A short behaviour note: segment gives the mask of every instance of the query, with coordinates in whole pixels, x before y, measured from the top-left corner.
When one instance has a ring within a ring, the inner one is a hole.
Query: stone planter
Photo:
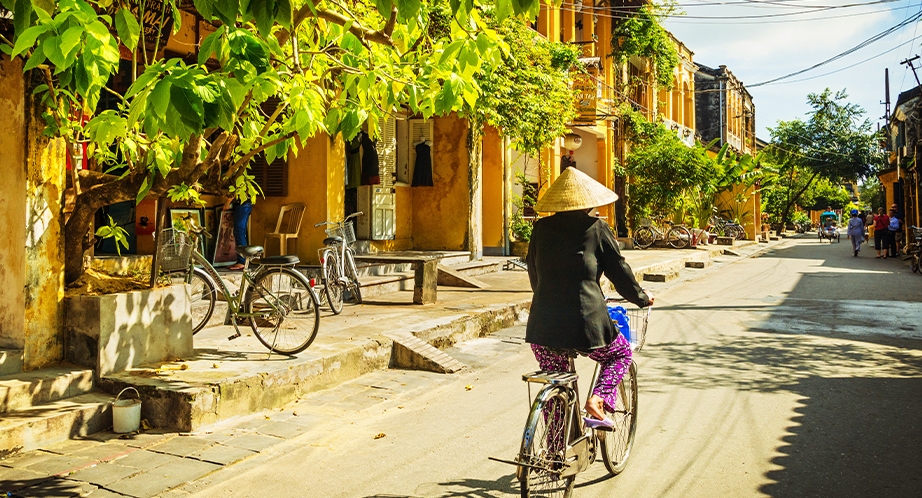
[[[529,242],[517,241],[511,241],[510,246],[511,252],[513,256],[518,256],[523,258],[527,256]]]
[[[189,286],[184,284],[159,288],[100,296],[75,296],[64,298],[64,323],[67,359],[77,364],[95,369],[97,378],[143,365],[173,360],[177,358],[188,358],[193,353],[192,330],[190,307]]]

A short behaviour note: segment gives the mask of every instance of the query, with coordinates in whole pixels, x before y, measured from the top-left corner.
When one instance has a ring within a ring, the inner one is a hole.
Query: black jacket
[[[557,349],[573,349],[585,351],[606,346],[616,338],[617,332],[610,319],[599,282],[603,273],[614,285],[617,292],[629,301],[643,307],[649,305],[649,299],[637,283],[629,266],[625,261],[606,222],[588,215],[585,211],[568,211],[538,220],[534,226],[527,257],[528,274],[534,292],[526,333],[526,342]]]

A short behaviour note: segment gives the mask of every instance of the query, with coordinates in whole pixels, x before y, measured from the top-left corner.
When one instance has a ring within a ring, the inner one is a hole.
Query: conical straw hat
[[[534,207],[535,211],[546,212],[553,212],[572,211],[592,208],[610,204],[616,201],[619,197],[614,192],[574,167],[568,167],[548,189]]]

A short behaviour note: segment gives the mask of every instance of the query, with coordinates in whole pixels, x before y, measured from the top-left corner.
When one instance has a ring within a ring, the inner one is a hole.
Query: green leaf
[[[165,119],[170,100],[170,90],[172,86],[169,80],[164,79],[164,80],[159,81],[150,95],[149,99],[151,106],[151,108],[159,119]]]
[[[23,69],[24,72],[32,69],[43,63],[47,60],[43,52],[37,51],[28,59]]]
[[[496,16],[496,20],[500,22],[504,20],[513,14],[512,0],[496,0],[494,8],[494,15]]]
[[[122,43],[131,50],[135,50],[138,44],[140,33],[140,25],[132,13],[128,9],[123,7],[118,10],[115,17],[117,33]]]
[[[196,9],[202,16],[206,20],[211,20],[213,17],[213,12],[212,10],[213,2],[209,0],[193,0],[194,5]]]
[[[64,67],[65,61],[64,55],[60,49],[60,43],[58,37],[51,36],[44,39],[41,46],[44,54],[48,59],[56,68],[55,75],[67,68]]]
[[[178,112],[185,126],[194,132],[199,132],[203,126],[204,120],[204,108],[202,100],[195,92],[189,89],[173,85],[170,91],[171,102],[173,106]]]
[[[466,41],[462,39],[463,40],[456,40],[449,44],[444,50],[439,60],[439,65],[444,64],[457,56],[458,52],[460,51]]]
[[[79,48],[78,45],[81,41],[83,36],[84,30],[82,26],[77,25],[69,28],[61,35],[60,40],[61,47],[60,48],[65,57],[68,58]]]
[[[199,49],[198,58],[198,63],[203,66],[211,57],[216,52],[215,47],[220,38],[219,31],[216,31],[208,35],[202,42]]]
[[[240,8],[239,0],[217,0],[215,7],[216,7],[216,12],[214,12],[225,25],[233,26],[236,24],[237,18]]]
[[[33,46],[40,35],[44,34],[51,29],[51,26],[42,24],[30,27],[17,36],[13,49],[12,55],[19,55]]]
[[[141,187],[136,198],[136,204],[139,204],[148,194],[152,187],[152,182],[150,177],[145,177]]]
[[[15,4],[12,10],[13,14],[14,33],[24,33],[29,27],[32,21],[33,9],[32,2],[29,0],[15,0]]]
[[[378,13],[385,19],[389,19],[393,4],[392,0],[375,0],[376,5]]]
[[[405,19],[409,18],[413,18],[417,16],[419,12],[420,8],[420,0],[395,0],[401,17]]]

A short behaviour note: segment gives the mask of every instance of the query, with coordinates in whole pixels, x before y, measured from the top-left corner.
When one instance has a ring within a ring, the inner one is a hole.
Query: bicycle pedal
[[[228,339],[230,341],[238,338],[242,336],[241,335],[239,332],[233,335],[229,336]]]

